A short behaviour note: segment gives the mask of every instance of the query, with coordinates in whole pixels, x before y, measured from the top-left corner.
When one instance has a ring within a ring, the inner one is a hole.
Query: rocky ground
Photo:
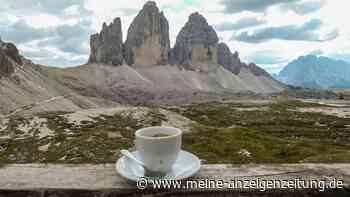
[[[123,148],[133,149],[134,131],[143,127],[159,125],[175,126],[185,131],[183,148],[196,154],[207,163],[331,163],[350,162],[350,106],[350,102],[335,103],[315,100],[311,101],[274,101],[270,100],[256,101],[215,102],[169,107],[129,107],[101,108],[68,112],[52,112],[40,113],[33,116],[22,116],[14,115],[0,120],[0,164],[19,163],[114,163],[119,156],[119,150]]]

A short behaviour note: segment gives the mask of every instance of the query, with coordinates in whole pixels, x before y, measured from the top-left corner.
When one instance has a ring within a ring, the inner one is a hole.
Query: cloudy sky
[[[208,21],[217,31],[221,41],[226,42],[230,47],[232,51],[238,51],[242,59],[247,62],[254,62],[273,73],[277,72],[290,61],[302,55],[310,54],[327,56],[350,61],[350,27],[349,22],[350,14],[349,10],[350,0],[156,0],[157,4],[169,20],[171,41],[173,46],[177,34],[185,23],[190,13],[198,11],[206,17]],[[124,40],[130,23],[145,2],[145,0],[61,0],[57,1],[51,0],[0,0],[0,35],[2,40],[14,42],[25,56],[37,63],[61,67],[73,66],[85,63],[89,55],[89,38],[91,34],[100,31],[103,22],[109,23],[116,17],[122,17]]]

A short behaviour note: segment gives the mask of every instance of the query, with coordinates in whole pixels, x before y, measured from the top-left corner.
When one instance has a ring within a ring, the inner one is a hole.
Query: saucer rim
[[[187,174],[180,176],[167,177],[163,179],[174,180],[182,180],[187,179],[195,175],[200,170],[201,166],[201,162],[199,158],[194,154],[190,152],[183,150],[182,151],[181,149],[180,154],[183,153],[191,155],[192,158],[194,158],[192,161],[196,163],[197,163],[196,167],[192,168]],[[132,177],[128,176],[124,173],[125,171],[126,170],[121,170],[122,168],[120,167],[121,163],[124,159],[125,162],[125,156],[122,156],[116,161],[115,168],[118,174],[125,179],[130,181],[137,182],[138,180],[139,179],[143,177],[138,177],[134,176]],[[138,151],[133,151],[130,153],[134,154]],[[144,177],[142,178],[147,178],[152,179],[149,177]]]

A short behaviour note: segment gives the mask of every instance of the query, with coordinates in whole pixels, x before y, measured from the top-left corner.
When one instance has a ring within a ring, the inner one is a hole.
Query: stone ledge
[[[35,191],[0,191],[0,197],[153,197],[151,196],[160,197],[175,197],[179,196],[184,197],[197,197],[201,196],[210,197],[269,197],[307,197],[349,197],[350,191],[348,190],[341,190],[321,192],[314,190],[283,191],[276,190],[272,191],[270,190],[265,192],[251,191],[227,191],[207,192],[199,191],[183,192],[179,191],[175,192],[158,192],[154,193],[150,192],[135,192],[101,191],[79,190],[57,190]]]
[[[81,165],[27,164],[22,165],[18,164],[14,164],[0,168],[0,197],[5,196],[30,196],[35,197],[54,196],[58,197],[63,196],[141,196],[145,194],[137,190],[134,184],[126,181],[116,173],[114,164],[96,165]],[[235,179],[255,179],[260,178],[266,180],[291,180],[298,178],[305,180],[324,180],[330,178],[335,178],[338,180],[343,180],[347,189],[350,185],[350,164],[280,164],[258,165],[253,164],[249,165],[204,165],[199,173],[192,180],[202,180],[206,178],[230,180]],[[213,191],[200,191],[191,190],[187,191],[171,191],[171,193],[177,195],[170,195],[168,191],[159,196],[194,196],[212,194]],[[260,196],[260,194],[268,194],[255,191],[240,191],[238,190],[232,191],[223,190],[215,193],[215,196],[226,196],[226,192],[242,196]],[[277,190],[267,192],[272,194],[287,193],[282,196],[292,196],[297,192],[306,196],[320,196],[319,192],[310,190],[306,191],[285,191]],[[345,196],[349,196],[349,190],[336,191],[341,195],[345,192]],[[328,193],[323,191],[322,196]],[[152,191],[147,191],[147,193],[152,193]]]

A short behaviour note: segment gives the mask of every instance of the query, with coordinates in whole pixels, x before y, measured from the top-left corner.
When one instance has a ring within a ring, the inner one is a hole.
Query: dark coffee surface
[[[156,134],[151,136],[152,137],[157,137],[155,138],[164,137],[168,137],[172,135],[164,134]]]

